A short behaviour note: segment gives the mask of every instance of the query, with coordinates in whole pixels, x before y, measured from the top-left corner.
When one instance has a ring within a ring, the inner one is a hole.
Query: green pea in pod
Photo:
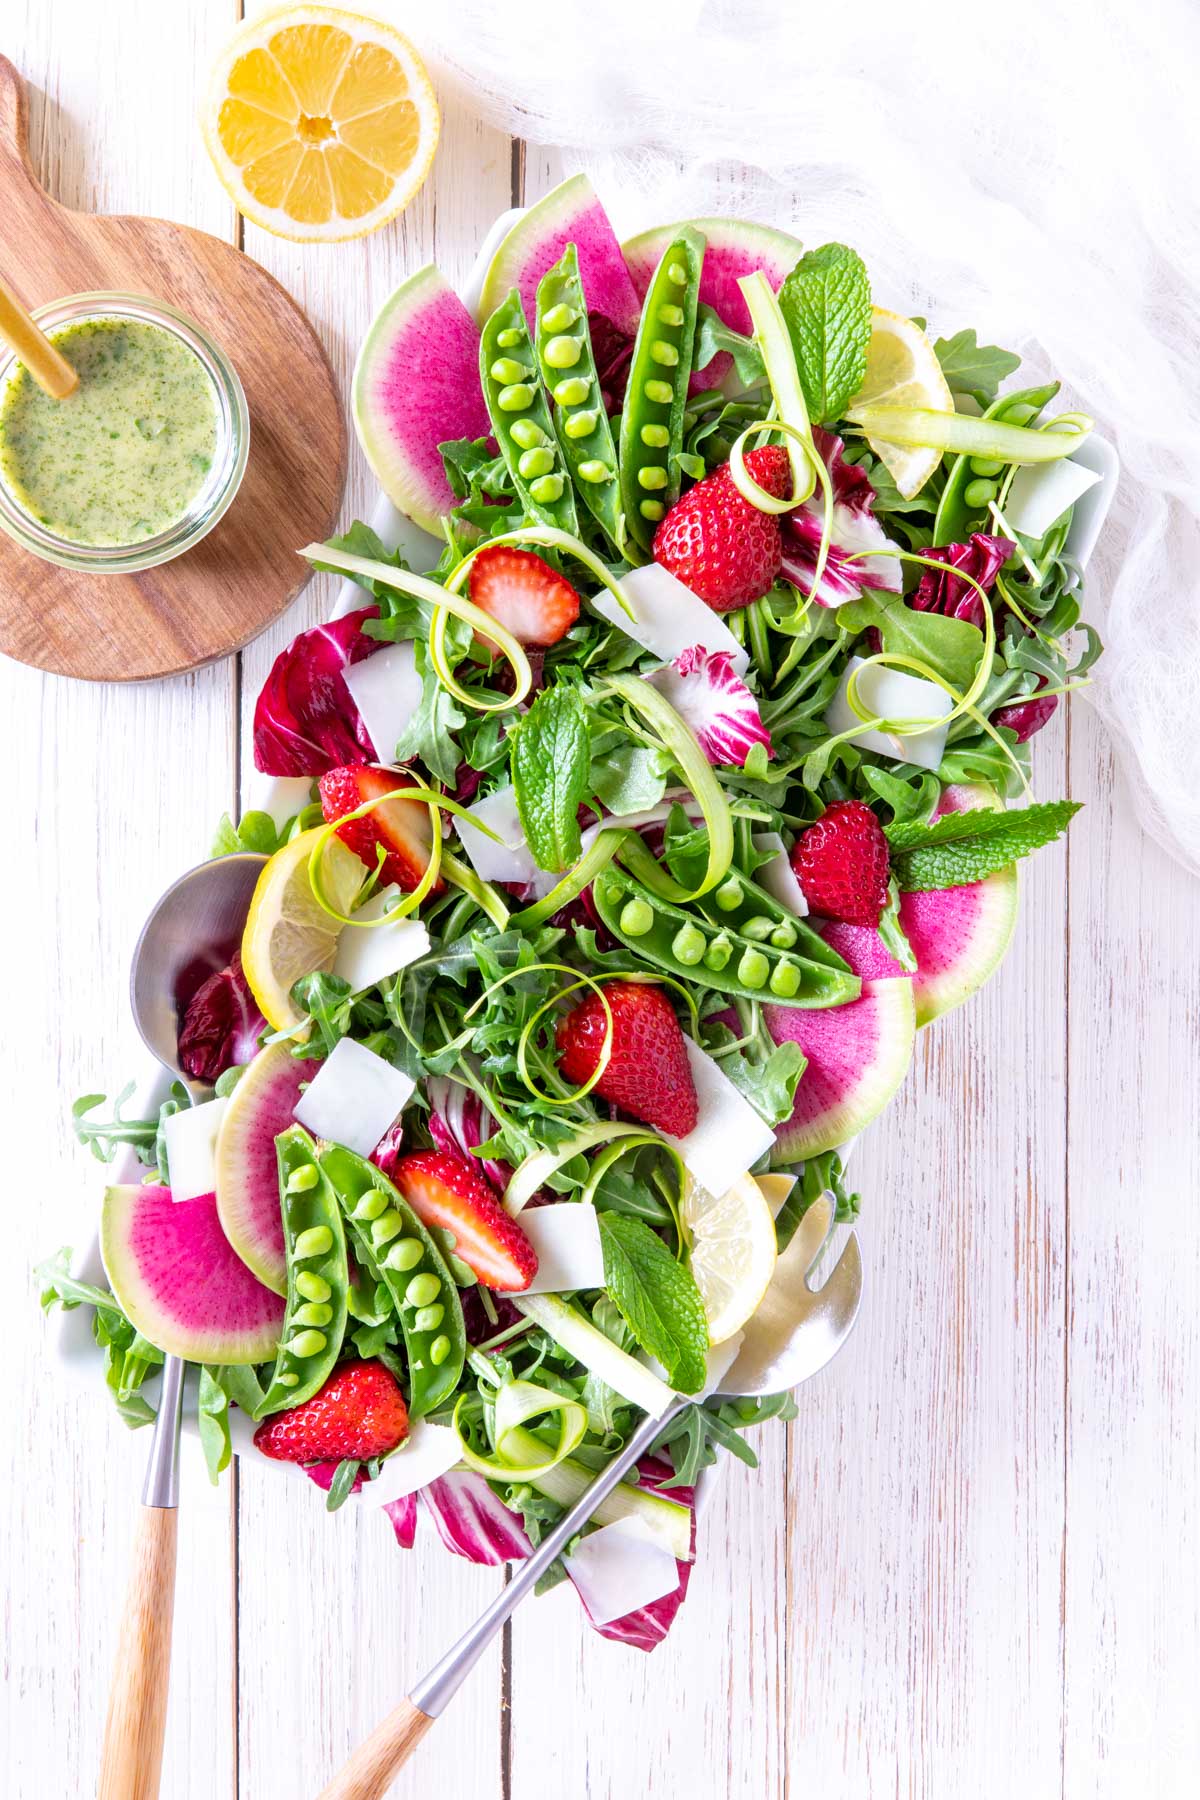
[[[383,1283],[392,1298],[404,1340],[409,1375],[408,1408],[411,1417],[419,1417],[437,1408],[457,1387],[465,1360],[466,1342],[462,1309],[454,1278],[431,1234],[381,1169],[342,1146],[328,1146],[320,1157],[344,1212],[355,1259],[374,1281]]]
[[[579,273],[576,246],[570,243],[559,260],[539,281],[536,302],[536,347],[542,378],[553,399],[555,420],[562,451],[580,499],[598,522],[618,554],[622,554],[623,537],[621,499],[616,448],[602,397],[589,329],[584,290]]]
[[[700,231],[684,226],[667,247],[647,290],[632,358],[621,421],[619,451],[621,495],[629,534],[643,550],[650,551],[656,526],[679,495],[685,408],[692,369],[698,297],[706,240]]]
[[[992,490],[986,494],[974,478],[979,474],[971,468],[973,458],[963,452],[950,463],[935,519],[932,541],[934,546],[966,542],[972,532],[984,527],[987,501],[995,496],[996,484],[988,484]],[[983,419],[1028,425],[1059,390],[1059,382],[1001,394],[982,414]]]
[[[286,1255],[287,1291],[284,1322],[274,1370],[256,1416],[260,1418],[309,1400],[327,1380],[340,1353],[347,1320],[349,1282],[346,1245],[341,1215],[333,1187],[321,1167],[314,1142],[300,1126],[293,1126],[275,1138]]]
[[[518,291],[514,288],[486,321],[481,334],[480,373],[482,391],[498,446],[528,515],[545,524],[577,536],[578,526],[573,490],[564,456],[554,429]]]

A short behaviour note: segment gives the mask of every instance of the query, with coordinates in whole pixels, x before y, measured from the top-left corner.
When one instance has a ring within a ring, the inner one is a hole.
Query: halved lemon
[[[736,1334],[759,1305],[774,1272],[777,1256],[777,1243],[771,1210],[755,1179],[745,1174],[724,1194],[716,1197],[689,1178],[682,1205],[682,1220],[692,1242],[690,1266],[705,1305],[710,1344],[720,1344]]]
[[[861,387],[847,410],[852,419],[858,408],[870,405],[919,408],[948,413],[955,412],[954,400],[929,337],[910,319],[879,307],[872,307],[872,333],[868,344],[866,373]],[[867,442],[886,467],[902,496],[910,499],[919,492],[941,461],[942,450],[920,447],[905,447],[868,437]]]
[[[316,827],[293,838],[269,859],[260,875],[251,900],[241,945],[242,967],[252,993],[268,1023],[276,1030],[288,1029],[302,1018],[289,997],[292,984],[306,975],[333,967],[341,926],[317,901],[309,879],[309,859],[322,828]],[[323,889],[330,905],[345,915],[368,873],[363,863],[338,837],[328,838],[321,867]]]
[[[206,145],[220,178],[243,216],[278,236],[305,241],[335,241],[364,235],[388,221],[406,205],[426,178],[439,135],[439,110],[426,69],[407,39],[383,22],[328,6],[297,5],[249,20],[226,45],[214,66],[201,118]]]

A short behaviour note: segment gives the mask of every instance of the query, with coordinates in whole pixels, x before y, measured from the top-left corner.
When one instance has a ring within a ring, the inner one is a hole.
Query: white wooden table
[[[528,1605],[396,1791],[411,1798],[604,1800],[653,1792],[658,1800],[902,1797],[1194,1796],[1200,1776],[1200,1288],[1197,889],[1141,834],[1093,716],[1080,707],[1037,740],[1038,791],[1087,801],[1067,848],[1044,851],[1028,871],[1015,950],[982,997],[922,1035],[908,1086],[856,1156],[871,1286],[856,1341],[805,1394],[797,1422],[760,1433],[761,1470],[732,1469],[707,1519],[689,1601],[668,1643],[648,1659],[587,1632],[570,1591]],[[328,608],[329,586],[317,579],[285,620],[236,660],[156,687],[91,688],[0,663],[6,753],[3,996],[8,1362],[1,1388],[5,1600],[0,1789],[17,1800],[91,1792],[145,1440],[126,1433],[101,1393],[70,1390],[48,1365],[27,1267],[76,1232],[103,1179],[69,1135],[67,1102],[140,1066],[126,1002],[127,959],[146,905],[171,875],[200,858],[249,765],[249,719],[262,678],[282,643]],[[427,1539],[405,1555],[377,1510],[327,1516],[306,1484],[251,1471],[210,1490],[194,1458],[187,1471],[164,1794],[172,1800],[303,1800],[493,1592],[501,1576],[463,1564]],[[362,243],[296,248],[240,224],[207,164],[193,116],[204,71],[238,14],[238,0],[2,0],[3,45],[33,85],[33,154],[52,193],[78,207],[168,215],[235,239],[291,287],[319,327],[344,382],[368,319],[398,279],[432,256],[456,280],[497,211],[543,192],[563,171],[448,104],[433,177],[399,223]],[[355,451],[345,518],[368,507],[372,484]],[[3,242],[3,266],[19,280],[20,245]]]

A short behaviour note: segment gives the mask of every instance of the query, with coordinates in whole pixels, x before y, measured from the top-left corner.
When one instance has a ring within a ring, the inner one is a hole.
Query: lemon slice
[[[724,1195],[714,1196],[690,1179],[682,1203],[682,1220],[692,1242],[690,1266],[705,1305],[710,1344],[717,1345],[735,1335],[756,1309],[773,1275],[777,1257],[776,1233],[770,1209],[755,1179],[745,1174]]]
[[[910,319],[882,308],[872,307],[872,331],[867,350],[867,366],[863,383],[847,410],[852,419],[858,408],[870,405],[920,408],[953,414],[954,400],[929,337]],[[867,442],[889,472],[903,498],[913,498],[939,465],[943,451],[925,447],[904,447],[868,437]]]
[[[304,975],[332,968],[341,927],[318,903],[309,880],[309,859],[322,827],[300,833],[270,858],[260,874],[250,904],[241,946],[242,966],[250,989],[268,1023],[276,1030],[290,1029],[301,1018],[290,998],[290,987]],[[335,836],[328,838],[322,861],[323,888],[329,903],[345,915],[368,873],[363,862]]]
[[[301,241],[334,241],[361,236],[383,225],[406,205],[426,178],[439,135],[439,111],[427,71],[408,40],[385,23],[332,7],[299,5],[251,19],[230,39],[214,65],[201,115],[205,142],[219,177],[242,215],[276,235]]]

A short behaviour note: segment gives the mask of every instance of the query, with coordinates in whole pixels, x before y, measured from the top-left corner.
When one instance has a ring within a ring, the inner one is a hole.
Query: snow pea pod
[[[598,522],[618,554],[622,554],[623,530],[616,447],[601,395],[575,245],[569,244],[558,262],[545,273],[538,284],[536,300],[536,349],[543,382],[550,391],[561,450],[580,499]]]
[[[986,502],[995,496],[995,484],[985,495],[982,485],[976,486],[982,472],[971,467],[972,462],[980,460],[965,453],[956,456],[950,465],[935,519],[932,542],[934,546],[966,542],[972,531],[986,528]],[[1000,395],[981,415],[985,419],[1028,426],[1038,413],[1058,392],[1060,384],[1055,382]]]
[[[724,882],[701,897],[696,903],[712,922],[756,942],[767,942],[778,948],[793,949],[808,960],[841,972],[849,972],[849,965],[815,930],[756,883],[732,870]]]
[[[629,533],[643,550],[651,549],[656,526],[679,495],[685,407],[692,367],[698,296],[706,240],[699,231],[685,226],[667,247],[647,290],[632,357],[620,430],[619,453],[621,495]]]
[[[614,864],[597,879],[592,890],[598,914],[609,931],[648,962],[680,977],[730,995],[795,1007],[811,1008],[841,1005],[857,998],[861,990],[860,980],[845,969],[800,953],[799,934],[791,934],[789,943],[773,942],[770,935],[753,938],[711,918],[705,910],[688,910],[663,900]]]
[[[320,1158],[344,1211],[355,1258],[373,1279],[384,1284],[393,1301],[404,1340],[409,1374],[408,1409],[411,1417],[419,1417],[440,1405],[456,1388],[465,1360],[466,1343],[462,1309],[454,1279],[432,1236],[384,1173],[365,1159],[340,1146],[328,1146]]]
[[[532,343],[518,294],[515,287],[482,326],[479,380],[499,449],[528,515],[542,523],[577,535],[578,525],[572,485],[560,445],[555,434]]]
[[[314,1142],[303,1129],[295,1125],[275,1138],[286,1254],[287,1290],[285,1317],[274,1370],[256,1416],[260,1418],[309,1400],[324,1385],[340,1353],[347,1320],[349,1279],[345,1237],[336,1194],[320,1164]]]

